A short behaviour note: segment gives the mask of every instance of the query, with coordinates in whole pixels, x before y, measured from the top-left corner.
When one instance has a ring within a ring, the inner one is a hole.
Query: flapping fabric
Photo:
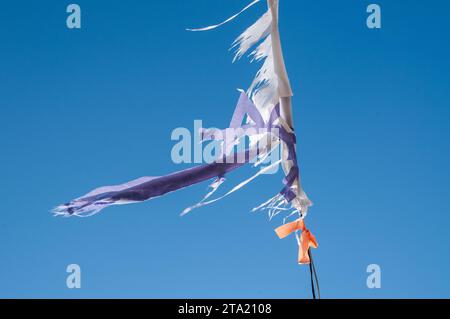
[[[213,203],[230,195],[275,166],[281,165],[284,173],[282,189],[273,197],[253,209],[253,211],[267,211],[270,219],[284,212],[283,225],[276,229],[277,235],[282,239],[295,232],[298,242],[299,249],[298,264],[310,264],[311,273],[317,278],[311,257],[310,249],[318,247],[317,240],[305,226],[304,220],[312,203],[304,191],[301,183],[299,163],[297,156],[297,138],[295,133],[292,112],[292,91],[283,56],[279,31],[278,0],[267,0],[268,10],[253,24],[249,27],[231,44],[235,52],[233,63],[248,53],[251,61],[263,63],[246,92],[242,91],[228,128],[223,130],[207,129],[200,129],[202,142],[214,140],[220,143],[222,147],[215,161],[166,175],[155,177],[143,177],[121,185],[98,188],[83,196],[57,207],[53,211],[56,216],[73,216],[84,217],[91,216],[110,206],[142,202],[206,181],[211,181],[209,192],[197,203],[185,209],[181,215],[185,215],[197,208]],[[219,197],[211,198],[224,183],[227,174],[249,163],[259,166],[268,156],[279,150],[281,145],[281,159],[260,170]],[[187,29],[191,31],[208,31],[226,24],[260,1],[254,0],[239,12],[219,24],[197,29]],[[235,152],[233,147],[246,137],[251,141],[244,151]],[[238,129],[231,138],[226,132],[231,129]],[[296,218],[293,222],[286,222],[291,218]]]
[[[185,210],[182,214],[185,214],[193,209],[216,201],[204,201],[208,198],[216,191],[223,182],[226,174],[250,162],[255,161],[258,157],[270,153],[277,144],[276,140],[275,143],[267,143],[262,149],[259,144],[247,149],[241,153],[224,154],[214,162],[187,169],[168,175],[156,177],[143,177],[138,179],[121,185],[101,187],[94,190],[85,195],[65,204],[56,207],[53,211],[56,216],[72,216],[85,217],[94,215],[109,206],[127,204],[145,201],[195,184],[215,178],[216,179],[211,185],[212,191],[198,204]],[[255,127],[259,128],[268,127],[261,119],[259,112],[253,104],[248,98],[245,93],[241,93],[231,125],[237,127],[247,113],[249,117],[256,119],[257,123]],[[212,138],[203,133],[203,139]],[[254,177],[261,175],[265,171],[260,171]],[[224,196],[225,197],[238,189],[235,189]],[[252,177],[247,183],[254,179]],[[272,166],[280,164],[278,163],[272,165]]]

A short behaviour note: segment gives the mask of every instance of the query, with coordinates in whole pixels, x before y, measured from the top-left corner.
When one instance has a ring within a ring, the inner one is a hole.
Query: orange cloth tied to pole
[[[302,231],[300,239],[299,251],[298,260],[299,264],[310,264],[310,259],[308,253],[309,247],[317,248],[318,244],[313,234],[307,229],[303,220],[301,219],[296,220],[296,221],[285,224],[275,229],[275,231],[279,238],[282,239],[288,236],[292,233],[296,231],[301,230]]]

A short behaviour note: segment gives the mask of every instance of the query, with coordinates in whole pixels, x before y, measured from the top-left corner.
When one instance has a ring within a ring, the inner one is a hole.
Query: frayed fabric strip
[[[212,191],[208,194],[198,203],[184,210],[182,215],[186,214],[196,208],[207,205],[227,196],[246,185],[250,181],[263,173],[267,168],[263,169],[248,180],[223,196],[211,201],[206,201],[219,187],[224,181],[224,175],[254,160],[256,156],[261,156],[269,153],[273,150],[270,146],[263,150],[248,149],[241,155],[237,154],[225,155],[222,160],[188,169],[164,176],[156,177],[144,177],[121,185],[102,187],[68,203],[56,207],[53,211],[56,216],[72,216],[85,217],[94,215],[109,206],[142,202],[214,178],[218,179],[211,185]],[[260,112],[243,91],[239,98],[230,126],[236,128],[240,126],[247,114],[254,124],[246,125],[257,129],[265,128],[274,133],[278,132],[276,137],[287,144],[290,152],[294,152],[288,157],[295,159],[295,137],[294,133],[289,133],[281,126],[275,124],[279,117],[279,105],[275,106],[267,124],[263,121]],[[285,186],[280,193],[288,203],[292,200],[296,195],[291,189],[293,183],[298,176],[298,170],[296,162],[290,173],[284,180]],[[275,215],[279,208],[271,207],[273,209],[271,218]],[[244,158],[242,162],[237,161],[236,158]],[[279,165],[280,161],[268,167]],[[210,136],[211,140],[216,137]]]

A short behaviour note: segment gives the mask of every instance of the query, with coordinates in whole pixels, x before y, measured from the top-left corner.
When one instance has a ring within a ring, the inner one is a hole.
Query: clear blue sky
[[[53,218],[48,211],[56,205],[83,194],[97,186],[118,184],[145,175],[162,175],[185,167],[172,164],[170,132],[178,126],[192,127],[194,119],[202,119],[206,126],[226,127],[237,99],[236,87],[247,87],[258,67],[244,61],[231,65],[230,42],[265,10],[263,2],[229,25],[209,33],[189,33],[183,29],[215,23],[241,9],[250,0],[98,1],[76,1],[82,8],[82,30],[68,30],[65,25],[67,1],[11,1],[0,4],[0,173],[2,198],[0,208],[0,297],[138,297],[211,297],[310,298],[308,268],[297,266],[295,238],[278,240],[273,231],[280,221],[269,222],[265,214],[250,214],[249,210],[280,190],[282,175],[263,177],[229,198],[180,219],[179,212],[202,197],[208,184],[199,185],[146,203],[111,208],[94,217],[85,219]],[[382,5],[382,30],[370,30],[365,26],[367,1],[305,1],[281,0],[281,29],[286,61],[295,94],[294,107],[304,185],[314,204],[307,223],[320,242],[315,254],[323,298],[450,297],[450,200],[450,106],[449,1],[373,1]],[[68,290],[65,285],[67,264],[78,263],[82,270],[82,290]],[[366,266],[375,262],[382,267],[382,289],[370,291],[366,286]],[[250,174],[250,167],[229,176],[228,187]]]

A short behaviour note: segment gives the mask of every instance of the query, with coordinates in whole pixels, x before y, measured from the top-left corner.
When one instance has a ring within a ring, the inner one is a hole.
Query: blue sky
[[[225,27],[208,33],[189,33],[183,29],[217,23],[240,9],[250,1],[197,0],[151,1],[77,1],[82,10],[82,30],[67,30],[65,7],[71,2],[49,1],[2,2],[0,13],[0,141],[1,154],[0,297],[117,298],[310,298],[308,268],[296,265],[297,248],[293,237],[278,241],[273,231],[280,220],[269,222],[265,215],[249,213],[250,209],[280,190],[282,175],[260,177],[247,188],[218,203],[179,218],[182,209],[196,202],[205,192],[207,182],[146,203],[111,208],[89,219],[53,218],[48,211],[56,205],[83,194],[98,186],[122,183],[144,175],[161,175],[186,167],[172,164],[170,133],[176,127],[192,127],[194,119],[201,119],[206,126],[226,127],[237,99],[236,87],[247,87],[258,67],[244,60],[231,65],[232,55],[227,50],[232,40],[264,11],[264,2]],[[299,157],[306,191],[315,204],[306,222],[319,241],[319,249],[314,251],[323,298],[413,298],[450,297],[449,211],[450,171],[450,88],[449,3],[445,1],[375,1],[382,7],[382,30],[370,30],[365,26],[367,1],[281,1],[280,25],[288,70],[294,91],[294,114],[299,143]],[[66,286],[66,265],[78,263],[82,270],[82,289],[70,291]],[[366,288],[366,266],[373,263],[382,266],[382,288],[373,290]],[[228,187],[252,173],[250,167],[229,176]]]

